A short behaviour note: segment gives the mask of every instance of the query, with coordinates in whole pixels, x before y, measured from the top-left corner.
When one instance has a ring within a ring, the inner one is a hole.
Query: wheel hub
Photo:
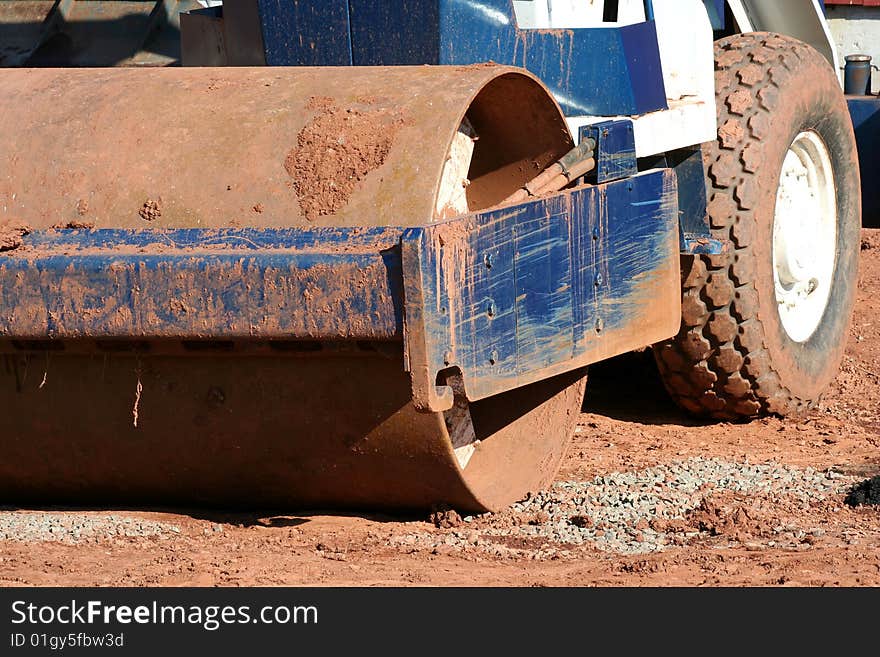
[[[783,163],[777,194],[773,231],[773,258],[775,294],[783,327],[791,339],[797,342],[806,342],[819,327],[829,301],[836,258],[837,226],[837,198],[832,166],[827,147],[817,132],[807,131],[799,134],[790,146]]]

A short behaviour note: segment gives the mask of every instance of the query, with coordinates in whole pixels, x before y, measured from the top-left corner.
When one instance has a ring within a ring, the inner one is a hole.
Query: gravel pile
[[[399,545],[419,549],[475,549],[495,555],[540,558],[566,556],[571,550],[586,547],[622,554],[642,554],[660,551],[699,535],[700,529],[682,529],[682,520],[699,508],[709,496],[721,493],[768,497],[782,501],[790,508],[806,510],[831,495],[841,493],[852,486],[853,479],[832,471],[824,472],[775,464],[756,464],[730,462],[719,459],[694,458],[637,471],[600,476],[588,482],[561,482],[514,505],[505,513],[464,518],[459,526],[447,530],[409,534],[394,541]]]
[[[175,525],[145,520],[128,518],[115,515],[94,515],[72,512],[61,513],[39,512],[0,512],[0,540],[8,540],[28,543],[37,542],[58,542],[70,544],[118,538],[162,536],[180,533],[180,528]]]

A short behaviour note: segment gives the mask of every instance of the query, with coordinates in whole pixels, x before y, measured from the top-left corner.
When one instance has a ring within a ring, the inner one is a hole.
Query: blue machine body
[[[668,108],[654,21],[619,27],[554,30],[521,29],[517,24],[512,0],[392,0],[383,3],[373,0],[256,0],[255,6],[262,35],[263,64],[287,66],[352,65],[470,65],[489,61],[522,67],[534,72],[554,93],[567,115],[637,115]]]

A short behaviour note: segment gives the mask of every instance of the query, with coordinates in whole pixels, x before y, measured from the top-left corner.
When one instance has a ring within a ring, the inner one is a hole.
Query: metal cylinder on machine
[[[570,138],[557,104],[538,81],[522,70],[493,66],[466,67],[149,69],[7,70],[0,77],[0,199],[0,220],[12,218],[38,230],[70,222],[102,228],[249,227],[411,225],[433,221],[449,203],[461,210],[478,210],[497,203],[571,148]],[[473,146],[461,180],[447,181],[456,138],[466,124]],[[456,205],[456,194],[467,200]]]
[[[28,298],[49,321],[47,332],[21,340],[7,331],[0,340],[0,494],[3,503],[102,504],[188,504],[248,507],[369,507],[426,508],[437,502],[472,510],[498,508],[547,483],[556,471],[579,410],[585,383],[583,371],[561,375],[471,404],[460,394],[449,412],[419,412],[414,406],[400,335],[392,331],[372,341],[326,332],[308,342],[276,335],[264,342],[249,328],[227,340],[213,334],[209,344],[187,342],[198,335],[113,334],[114,340],[101,340],[103,318],[131,327],[131,315],[103,312],[104,293],[89,287],[89,277],[68,277],[68,260],[94,257],[68,242],[92,227],[91,243],[134,260],[144,257],[132,236],[199,227],[206,240],[228,228],[414,226],[497,205],[573,147],[560,107],[539,80],[518,69],[488,65],[467,67],[10,70],[0,73],[0,221],[31,231],[0,257],[16,261],[35,282]],[[74,332],[59,340],[52,298],[87,295],[96,317],[88,338]],[[128,285],[111,263],[100,267],[108,297]],[[209,300],[242,281],[206,279],[196,292]],[[394,237],[381,243],[349,245],[353,250],[395,249]],[[55,240],[56,250],[41,255],[39,245]],[[162,248],[177,252],[193,247],[170,243]],[[170,280],[179,273],[169,266],[160,270]],[[325,231],[300,231],[320,240]],[[372,285],[362,276],[353,285]],[[161,260],[161,249],[147,255]]]
[[[844,90],[846,95],[860,95],[858,96],[870,95],[872,90],[872,59],[871,55],[857,54],[845,56],[846,62],[844,72]]]

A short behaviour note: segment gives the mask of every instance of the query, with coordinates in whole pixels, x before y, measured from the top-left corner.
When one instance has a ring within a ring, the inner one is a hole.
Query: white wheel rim
[[[828,150],[820,136],[814,131],[805,131],[797,136],[788,150],[783,164],[778,187],[773,229],[773,263],[776,300],[782,324],[789,337],[796,342],[806,342],[817,330],[825,313],[830,298],[836,261],[837,225],[837,198],[832,166]]]

